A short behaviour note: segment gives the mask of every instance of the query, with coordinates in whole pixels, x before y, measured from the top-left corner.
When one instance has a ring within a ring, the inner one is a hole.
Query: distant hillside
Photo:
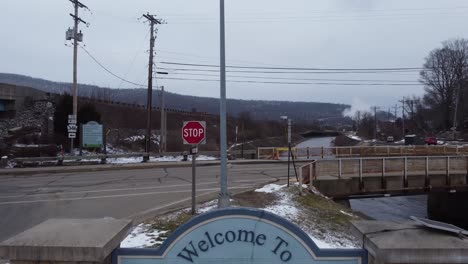
[[[278,120],[281,115],[287,115],[298,121],[327,120],[334,120],[333,122],[340,122],[343,118],[342,114],[344,110],[350,107],[350,105],[326,103],[304,102],[274,101],[249,100],[227,99],[227,109],[229,115],[236,116],[243,112],[249,112],[254,119],[259,119]],[[145,105],[147,96],[147,90],[139,88],[131,89],[113,89],[100,87],[92,85],[79,84],[79,96],[83,97],[87,97]],[[219,99],[214,98],[190,96],[173,93],[166,93],[166,107],[169,108],[190,111],[194,110],[214,114],[219,114]],[[0,73],[0,83],[5,83],[35,88],[44,91],[54,93],[71,93],[72,87],[71,83],[56,82],[14,74]],[[153,91],[153,105],[158,106],[160,99],[160,91]]]

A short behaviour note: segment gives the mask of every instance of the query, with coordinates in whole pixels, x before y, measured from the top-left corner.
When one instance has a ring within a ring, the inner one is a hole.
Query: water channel
[[[379,220],[400,221],[409,220],[409,216],[427,217],[427,207],[426,203],[427,197],[426,195],[417,195],[415,196],[408,196],[392,197],[376,198],[354,199],[350,201],[351,207],[354,211],[360,212],[373,219]],[[313,147],[327,147],[332,146],[333,137],[322,137],[320,138],[311,138],[298,144],[296,147],[300,148]]]

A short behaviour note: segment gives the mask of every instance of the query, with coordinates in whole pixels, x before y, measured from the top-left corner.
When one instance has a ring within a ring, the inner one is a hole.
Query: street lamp
[[[220,0],[220,157],[221,161],[220,184],[220,192],[218,202],[218,208],[224,208],[230,206],[230,201],[228,193],[227,182],[227,142],[226,107],[226,74],[225,51],[225,15],[224,0]]]

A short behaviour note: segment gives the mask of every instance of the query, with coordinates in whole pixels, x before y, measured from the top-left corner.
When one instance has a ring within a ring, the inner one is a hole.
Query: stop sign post
[[[191,211],[192,215],[196,215],[196,156],[198,151],[197,146],[200,144],[206,144],[206,121],[187,121],[183,123],[182,131],[182,135],[183,143],[187,145],[192,145],[191,151],[192,157],[192,206]]]
[[[187,121],[183,123],[182,132],[182,137],[184,144],[193,145],[205,144],[206,142],[206,122],[204,121]]]

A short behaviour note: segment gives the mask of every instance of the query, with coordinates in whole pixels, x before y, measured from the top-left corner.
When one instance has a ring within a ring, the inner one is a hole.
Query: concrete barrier
[[[468,263],[468,239],[464,239],[455,234],[442,232],[418,225],[413,222],[400,223],[381,221],[360,221],[352,223],[352,231],[359,240],[362,247],[368,251],[368,264],[399,264],[428,263],[435,264]]]
[[[107,264],[111,263],[111,253],[120,246],[121,241],[125,238],[128,233],[131,226],[131,220],[118,220],[110,218],[102,219],[50,219],[7,240],[0,243],[0,256],[4,258],[9,259],[11,264],[36,264],[40,263],[57,264]]]

